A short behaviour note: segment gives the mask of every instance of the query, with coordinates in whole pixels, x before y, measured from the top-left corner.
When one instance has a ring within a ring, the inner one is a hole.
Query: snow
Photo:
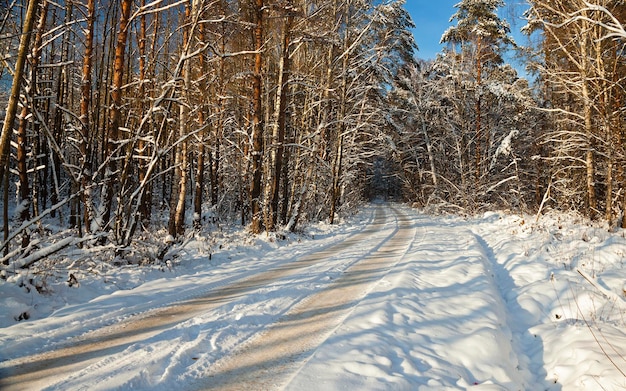
[[[19,389],[2,381],[21,365],[46,375],[35,381],[37,390],[100,389],[207,389],[250,367],[227,369],[237,365],[236,353],[252,349],[274,333],[288,333],[290,314],[309,309],[326,293],[336,296],[350,285],[358,288],[348,305],[336,304],[328,314],[329,330],[309,339],[302,335],[303,352],[267,360],[274,378],[255,389],[316,390],[360,389],[365,390],[616,390],[626,389],[625,283],[626,239],[622,230],[612,233],[572,215],[553,214],[539,218],[493,213],[473,218],[429,216],[407,207],[374,204],[336,227],[320,223],[301,235],[286,234],[286,240],[263,236],[254,238],[242,231],[219,232],[187,241],[161,265],[129,265],[106,269],[101,266],[78,267],[79,252],[69,253],[43,276],[25,271],[0,282],[0,389]],[[86,362],[74,367],[64,361],[45,361],[55,351],[67,352],[61,357],[80,355]],[[138,340],[125,340],[132,321],[141,322]],[[75,353],[79,341],[105,341],[89,350]],[[368,269],[364,265],[386,257],[384,267]],[[78,283],[68,284],[71,274]]]

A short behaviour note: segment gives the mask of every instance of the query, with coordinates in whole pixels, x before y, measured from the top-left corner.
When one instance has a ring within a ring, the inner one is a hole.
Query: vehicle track
[[[339,253],[370,240],[371,235],[385,227],[387,216],[383,206],[378,206],[373,221],[368,227],[339,243],[304,256],[298,260],[232,283],[209,292],[203,296],[144,313],[112,326],[105,327],[67,341],[66,345],[51,351],[3,362],[0,368],[0,389],[8,390],[38,389],[62,379],[101,360],[105,357],[124,351],[131,344],[145,340],[163,331],[202,313],[209,312],[236,300],[243,295],[248,295],[279,279],[290,276]],[[298,304],[262,337],[252,340],[273,344],[272,339],[277,330],[290,329],[291,339],[304,332],[311,332],[306,341],[293,353],[302,356],[305,350],[314,348],[314,340],[319,340],[336,326],[338,322],[364,293],[367,287],[383,275],[387,267],[401,252],[407,228],[398,226],[391,235],[385,237],[374,246],[375,251],[358,263],[346,266],[347,270],[345,276],[334,283],[331,288],[305,300]],[[234,362],[227,359],[218,366],[231,369],[218,375],[224,385],[229,384],[227,373],[234,373]],[[249,352],[255,342],[250,342],[244,350]],[[272,364],[272,359],[265,352],[266,362]],[[278,357],[282,357],[286,354],[279,350]],[[244,356],[240,360],[249,360],[251,356]],[[308,329],[300,326],[311,323]],[[216,380],[216,375],[212,373],[212,380]]]
[[[309,297],[296,305],[269,329],[253,338],[238,351],[216,363],[206,380],[196,389],[209,390],[248,390],[261,389],[265,390],[278,389],[285,385],[290,378],[341,323],[366,295],[405,254],[415,235],[415,227],[410,226],[405,216],[392,208],[397,222],[394,232],[371,253],[347,269],[343,275],[327,288]]]

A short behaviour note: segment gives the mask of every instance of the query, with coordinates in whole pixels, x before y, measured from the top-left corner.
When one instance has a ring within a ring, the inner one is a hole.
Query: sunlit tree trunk
[[[28,126],[29,122],[35,123],[35,120],[29,120],[28,116],[30,113],[29,104],[35,104],[37,91],[37,77],[41,53],[41,49],[42,39],[46,22],[48,5],[47,0],[43,0],[35,38],[32,47],[30,59],[31,59],[30,70],[31,75],[28,90],[26,93],[28,103],[25,102],[22,107],[17,134],[16,152],[17,168],[19,180],[18,204],[20,205],[20,209],[19,219],[22,223],[28,221],[31,216],[30,212],[32,204],[28,173]],[[30,235],[28,231],[23,231],[21,244],[23,248],[27,247],[30,242]]]
[[[179,137],[176,141],[178,144],[174,149],[175,158],[174,163],[175,174],[172,181],[172,187],[170,207],[169,234],[174,237],[184,234],[185,226],[186,195],[189,177],[188,174],[188,144],[187,137],[189,130],[189,107],[190,101],[189,97],[191,85],[191,61],[187,59],[189,44],[191,37],[191,4],[187,3],[185,9],[185,20],[187,25],[185,28],[183,36],[183,50],[181,55],[184,59],[183,70],[183,84],[181,92],[181,99],[184,101],[179,103]]]
[[[205,147],[207,130],[205,130],[207,123],[205,116],[207,109],[205,103],[200,103],[198,109],[197,118],[199,130],[196,138],[196,157],[197,155],[193,204],[194,208],[194,214],[193,225],[196,230],[200,229],[202,222],[202,206],[204,198],[205,164],[206,147]],[[209,72],[206,55],[205,53],[200,53],[198,59],[198,75],[200,79],[198,83],[201,97],[200,99],[204,101],[203,97],[206,93],[208,89],[205,77]],[[205,43],[206,37],[205,27],[201,22],[198,26],[198,38],[201,45]],[[202,12],[199,10],[194,10],[194,12]],[[219,83],[223,83],[220,79]]]
[[[85,44],[85,50],[83,60],[81,87],[80,118],[81,131],[79,142],[80,161],[81,171],[80,175],[81,183],[81,195],[84,211],[83,217],[85,230],[87,233],[91,232],[91,223],[95,217],[95,213],[92,198],[91,187],[92,167],[90,141],[92,128],[91,127],[91,100],[92,78],[94,33],[95,13],[95,0],[87,0],[87,12]]]
[[[102,228],[106,229],[110,229],[110,223],[113,197],[114,193],[115,175],[118,169],[118,167],[115,157],[117,153],[119,138],[119,129],[121,125],[122,90],[124,74],[126,47],[129,27],[128,27],[132,0],[121,0],[121,5],[119,27],[115,52],[113,75],[113,80],[111,90],[111,104],[109,122],[108,137],[106,141],[106,154],[105,159],[108,159],[107,169],[105,173],[104,181],[103,198]]]
[[[28,6],[24,20],[22,33],[18,50],[18,55],[15,67],[12,87],[10,93],[1,135],[0,136],[0,183],[2,183],[4,175],[9,175],[5,172],[8,167],[10,139],[13,131],[13,126],[17,113],[22,78],[24,74],[25,65],[28,54],[30,41],[38,7],[39,5],[39,0],[30,0]]]
[[[289,51],[292,16],[288,15],[283,26],[281,38],[281,55],[279,59],[278,70],[278,79],[274,107],[274,111],[270,169],[267,192],[269,200],[268,205],[268,217],[266,221],[268,231],[274,231],[277,223],[280,194],[280,178],[282,173],[286,120],[287,97],[286,92],[288,88],[288,83],[290,68]],[[286,12],[291,13],[290,4],[288,4]]]
[[[345,125],[347,110],[347,84],[349,57],[348,53],[350,45],[350,35],[349,35],[351,19],[351,8],[349,3],[344,11],[345,35],[343,38],[343,46],[341,74],[341,82],[336,136],[335,155],[332,165],[332,180],[329,219],[329,223],[334,225],[335,216],[339,201],[343,159]]]
[[[147,65],[147,51],[146,47],[147,43],[147,16],[143,13],[140,17],[140,21],[138,42],[139,60],[139,79],[140,119],[142,120],[146,113],[146,101]],[[138,153],[141,157],[138,163],[138,178],[140,184],[146,180],[146,173],[148,169],[148,159],[150,155],[148,149],[148,144],[145,138],[140,136],[137,145]],[[139,218],[141,222],[149,221],[150,217],[149,198],[146,190],[140,201],[139,208]],[[145,0],[141,0],[140,4],[141,8],[145,6]],[[159,25],[155,17],[154,24]],[[155,35],[155,42],[157,40]]]
[[[255,0],[253,13],[255,18],[254,23],[254,47],[256,52],[254,57],[253,80],[253,98],[252,102],[253,106],[252,123],[252,149],[251,153],[252,157],[252,180],[250,188],[251,210],[252,215],[251,228],[252,233],[259,234],[262,229],[261,190],[263,165],[262,159],[263,155],[263,130],[264,126],[263,119],[262,94],[262,67],[263,57],[262,53],[264,41],[263,34],[263,24],[264,20],[263,16],[264,0]]]
[[[482,48],[482,37],[478,35],[476,42],[476,85],[475,108],[475,160],[476,164],[475,171],[477,181],[480,182],[482,173],[481,164],[482,158],[481,154],[482,132],[482,119],[481,104],[482,74],[483,62],[481,54]]]
[[[594,218],[597,210],[597,205],[595,179],[595,144],[592,117],[592,98],[590,93],[589,66],[590,68],[589,60],[587,56],[591,54],[589,38],[588,39],[587,29],[583,29],[581,36],[580,48],[581,52],[579,70],[581,87],[585,135],[586,133],[587,143],[585,155],[586,175],[587,197],[587,205],[589,217]]]

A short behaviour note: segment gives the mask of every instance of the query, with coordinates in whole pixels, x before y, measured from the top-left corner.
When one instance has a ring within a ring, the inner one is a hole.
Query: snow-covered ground
[[[359,389],[364,390],[626,390],[626,321],[625,282],[626,241],[623,230],[610,234],[605,227],[594,227],[573,216],[553,215],[540,218],[488,213],[478,218],[432,217],[399,205],[371,205],[339,226],[315,225],[306,234],[279,240],[262,236],[255,239],[240,231],[216,231],[209,237],[188,240],[161,265],[109,267],[84,252],[67,253],[46,270],[11,275],[0,283],[0,388],[66,390],[91,389],[199,389],[222,388],[212,380],[228,382],[228,371],[248,372],[260,364],[239,364],[237,357],[264,343],[270,345],[272,357],[261,365],[274,376],[256,389],[319,390]],[[297,334],[299,354],[276,356],[272,335],[285,335],[301,326],[312,327],[314,317],[328,314],[318,334]]]

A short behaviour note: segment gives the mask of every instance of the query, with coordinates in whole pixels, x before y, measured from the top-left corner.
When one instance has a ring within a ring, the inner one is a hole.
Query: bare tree
[[[283,21],[280,38],[280,54],[278,62],[278,73],[273,115],[272,122],[271,151],[269,172],[267,180],[266,193],[267,202],[266,223],[266,230],[271,231],[276,229],[278,214],[280,191],[280,179],[283,168],[284,142],[285,142],[287,97],[290,69],[290,45],[292,30],[293,18],[296,11],[289,0],[282,11],[280,10]]]
[[[553,159],[560,161],[554,172],[557,193],[568,194],[560,200],[574,203],[575,207],[583,209],[588,216],[594,218],[603,214],[610,221],[614,213],[613,199],[624,190],[615,186],[614,175],[615,168],[623,165],[623,154],[616,148],[614,139],[620,137],[621,130],[619,109],[614,105],[623,94],[624,79],[623,72],[625,64],[622,57],[611,54],[619,50],[615,41],[611,42],[605,38],[619,32],[607,8],[620,9],[619,2],[603,0],[594,6],[585,1],[563,2],[533,1],[528,13],[529,19],[528,31],[542,30],[544,38],[540,47],[542,60],[534,63],[546,84],[550,106],[543,109],[554,116],[556,127],[548,135],[555,148]],[[584,189],[577,189],[576,183],[585,183]],[[581,199],[585,202],[577,206],[577,199]],[[597,195],[605,193],[604,201]]]
[[[39,0],[29,0],[26,14],[24,18],[23,28],[18,49],[18,54],[13,75],[13,81],[2,129],[0,136],[0,182],[1,184],[8,166],[10,138],[13,131],[13,127],[17,112],[22,80],[24,73],[25,65],[29,50],[30,41],[37,12],[39,5]]]

